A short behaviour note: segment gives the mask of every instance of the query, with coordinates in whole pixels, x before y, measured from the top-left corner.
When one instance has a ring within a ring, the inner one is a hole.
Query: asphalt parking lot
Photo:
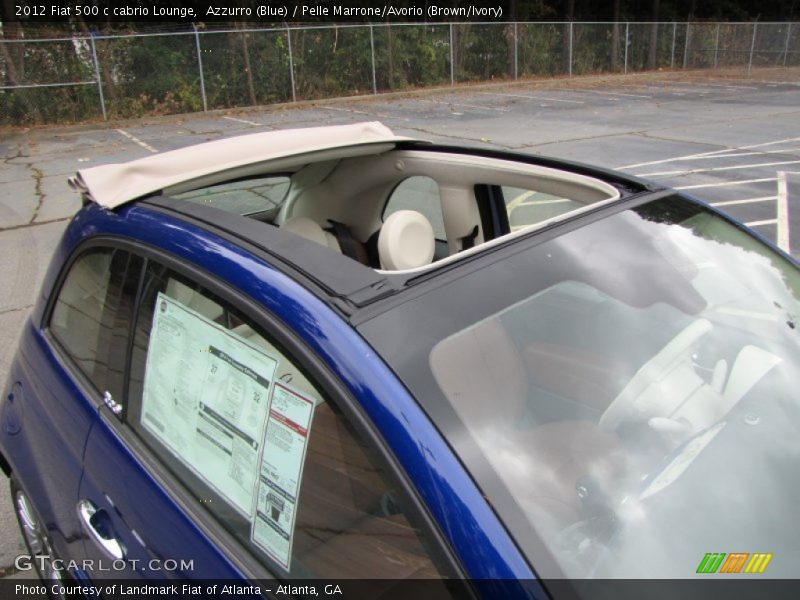
[[[104,163],[124,161],[191,144],[255,131],[379,120],[401,134],[438,141],[498,147],[564,158],[614,168],[686,190],[732,214],[795,256],[800,256],[800,69],[755,70],[748,79],[741,74],[655,73],[627,77],[585,78],[554,82],[524,82],[432,91],[386,97],[322,101],[291,107],[271,107],[156,118],[134,121],[0,133],[0,278],[0,382],[4,382],[22,324],[30,309],[58,238],[81,202],[66,186],[66,178],[79,169]],[[6,489],[0,495],[0,574],[10,572],[14,557],[23,551]]]

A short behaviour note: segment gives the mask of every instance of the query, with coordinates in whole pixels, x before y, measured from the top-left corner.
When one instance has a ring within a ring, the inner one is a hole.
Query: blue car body
[[[37,507],[47,524],[58,556],[79,562],[98,558],[81,537],[75,506],[79,496],[114,499],[113,528],[128,548],[141,548],[131,536],[131,529],[147,540],[151,552],[129,557],[144,565],[155,554],[178,560],[193,560],[194,572],[204,579],[247,579],[245,574],[164,490],[152,473],[113,431],[102,414],[104,408],[81,391],[41,327],[50,293],[73,252],[89,239],[132,240],[167,253],[224,281],[265,309],[306,344],[342,382],[385,441],[431,511],[451,548],[456,548],[465,576],[476,579],[534,580],[534,574],[464,468],[400,381],[348,323],[296,282],[234,244],[189,223],[154,212],[144,206],[129,206],[114,214],[90,203],[74,218],[57,249],[37,303],[23,333],[20,349],[12,366],[2,411],[3,426],[0,449],[12,472],[23,474],[21,481],[30,497],[43,500]],[[122,574],[131,578],[140,576],[133,571]],[[78,569],[76,577],[89,578]]]

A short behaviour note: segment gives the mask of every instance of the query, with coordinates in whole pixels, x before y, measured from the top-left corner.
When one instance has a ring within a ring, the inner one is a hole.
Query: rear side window
[[[49,330],[67,355],[99,392],[110,392],[114,398],[121,398],[128,331],[141,261],[124,250],[111,248],[97,248],[85,252],[72,265],[57,296],[49,324]]]
[[[221,210],[244,216],[256,217],[264,214],[268,215],[276,212],[285,199],[290,186],[290,177],[281,175],[274,175],[265,177],[248,179],[222,183],[186,192],[172,194],[172,197],[200,204],[208,205]]]
[[[440,241],[446,241],[446,237],[442,213],[441,199],[439,186],[435,180],[426,176],[413,176],[404,180],[395,188],[390,196],[384,211],[383,218],[384,222],[392,213],[402,210],[414,210],[424,215],[431,223],[436,239]]]
[[[587,204],[565,198],[530,189],[524,189],[508,186],[501,186],[507,212],[510,228],[512,232],[547,220],[583,207]]]

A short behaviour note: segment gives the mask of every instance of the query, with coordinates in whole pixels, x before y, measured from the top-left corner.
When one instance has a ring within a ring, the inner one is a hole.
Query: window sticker
[[[302,472],[308,444],[308,437],[315,406],[315,402],[281,382],[276,382],[273,389],[257,487],[257,498],[252,522],[251,541],[289,571]]]
[[[264,434],[271,383],[277,366],[276,360],[237,335],[163,294],[158,293],[147,357],[140,423],[191,470],[247,517],[251,514],[260,447]]]

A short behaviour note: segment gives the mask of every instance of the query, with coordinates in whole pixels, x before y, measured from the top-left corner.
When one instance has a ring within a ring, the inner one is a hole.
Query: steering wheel
[[[708,320],[700,318],[694,321],[680,332],[663,347],[659,352],[638,370],[623,389],[603,413],[598,424],[601,430],[610,432],[615,430],[621,423],[642,418],[642,406],[637,404],[637,400],[650,384],[662,379],[686,360],[690,348],[713,328]]]

